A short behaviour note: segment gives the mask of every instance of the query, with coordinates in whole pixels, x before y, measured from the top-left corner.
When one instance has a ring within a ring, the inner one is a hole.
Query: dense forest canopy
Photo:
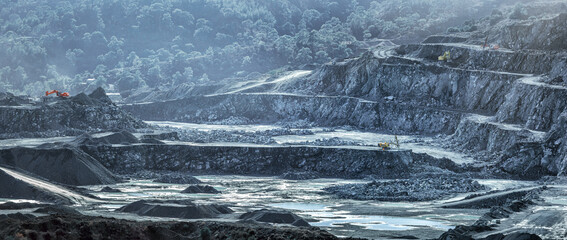
[[[183,84],[209,84],[231,76],[243,76],[252,72],[266,72],[280,68],[293,69],[350,57],[356,54],[373,39],[389,39],[398,43],[420,41],[427,35],[443,32],[468,20],[489,15],[496,7],[521,1],[416,0],[205,0],[80,0],[68,1],[46,0],[2,0],[0,7],[0,91],[9,91],[37,96],[47,89],[59,89],[78,92],[101,86],[127,95],[134,91],[153,89],[166,89]],[[453,31],[467,31],[454,27]],[[474,22],[469,21],[469,26],[474,28]]]

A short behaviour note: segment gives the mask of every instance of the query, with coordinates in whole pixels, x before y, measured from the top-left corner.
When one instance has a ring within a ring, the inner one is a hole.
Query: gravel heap
[[[340,198],[363,200],[398,201],[427,201],[436,199],[440,199],[450,194],[472,192],[485,189],[485,186],[481,185],[476,181],[468,178],[444,177],[439,177],[435,178],[426,178],[404,179],[380,182],[374,181],[367,184],[349,184],[329,187],[324,190],[335,195]]]

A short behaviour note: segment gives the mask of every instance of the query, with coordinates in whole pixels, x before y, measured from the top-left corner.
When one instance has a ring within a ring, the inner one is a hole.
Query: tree
[[[313,60],[312,53],[311,49],[305,47],[301,49],[300,49],[297,54],[295,59],[296,61],[297,62],[301,64],[307,64],[312,62]]]

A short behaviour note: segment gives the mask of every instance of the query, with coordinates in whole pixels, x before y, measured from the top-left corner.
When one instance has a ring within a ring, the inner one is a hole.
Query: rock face
[[[163,145],[143,146],[134,145],[115,148],[108,146],[87,146],[82,148],[109,169],[116,173],[129,174],[144,170],[162,170],[188,172],[195,174],[244,174],[277,176],[287,172],[315,172],[321,177],[360,178],[367,176],[373,176],[377,178],[405,178],[422,171],[427,167],[432,169],[458,171],[459,167],[454,164],[447,164],[450,160],[436,159],[428,155],[416,154],[409,151],[393,151],[363,150],[344,148],[296,147],[247,147],[213,146]],[[165,182],[185,184],[191,184],[191,182],[184,182],[170,181],[171,176],[164,175]]]
[[[210,193],[215,194],[222,193],[214,188],[214,187],[206,185],[192,185],[180,192],[183,193]]]
[[[536,179],[544,175],[567,174],[566,165],[564,119],[567,106],[567,56],[565,23],[567,16],[564,3],[535,3],[524,9],[519,8],[504,15],[498,12],[475,23],[476,31],[445,36],[432,36],[419,44],[375,48],[357,58],[327,64],[304,78],[248,89],[244,92],[205,96],[193,96],[172,101],[124,106],[127,111],[148,120],[164,120],[163,116],[173,117],[176,121],[197,122],[218,122],[231,118],[243,119],[248,123],[273,123],[291,121],[307,121],[319,126],[334,126],[349,125],[360,129],[401,134],[445,134],[447,145],[482,158],[489,155],[499,160],[495,170],[530,179]],[[451,53],[450,61],[439,61],[437,57],[446,51]],[[499,44],[500,48],[482,46],[485,42],[489,44]],[[523,13],[528,11],[533,17],[529,18]]]
[[[105,97],[104,91],[101,88],[94,91],[91,95],[80,94],[65,99],[55,98],[52,102],[18,106],[5,106],[0,108],[0,134],[54,131],[68,131],[72,130],[81,131],[93,131],[123,129],[133,129],[146,127],[146,124],[124,112]]]
[[[0,164],[6,165],[19,168],[55,182],[68,185],[86,185],[109,184],[114,184],[119,182],[119,178],[115,176],[102,165],[98,161],[79,149],[70,148],[39,149],[18,147],[16,148],[0,150]]]
[[[507,23],[501,29],[501,31],[492,31],[493,37],[501,39],[502,46],[513,49],[528,49],[549,50],[560,51],[565,50],[565,43],[567,40],[567,28],[564,23],[567,21],[567,13],[562,13],[552,18],[532,22],[528,21]]]
[[[166,120],[165,115],[169,120],[202,123],[225,120],[233,117],[249,119],[248,123],[269,123],[305,120],[309,122],[315,122],[323,126],[339,126],[348,125],[370,130],[386,130],[394,132],[413,133],[424,131],[431,133],[450,132],[455,129],[461,115],[456,112],[452,113],[439,109],[423,108],[417,109],[407,105],[393,102],[389,103],[364,101],[356,98],[340,97],[307,97],[299,95],[265,95],[244,94],[240,95],[228,95],[205,97],[191,97],[179,100],[141,105],[133,105],[123,106],[124,109],[145,120]],[[184,114],[189,112],[194,114]]]
[[[143,216],[164,217],[177,218],[190,219],[209,218],[213,218],[220,214],[225,214],[232,213],[232,210],[225,206],[215,204],[207,205],[196,205],[188,200],[178,201],[173,200],[160,202],[156,201],[150,201],[140,200],[127,205],[116,210],[116,211],[134,213]]]
[[[290,224],[294,226],[308,227],[310,224],[300,217],[290,212],[274,210],[262,209],[263,210],[258,210],[251,212],[245,213],[239,217],[242,220],[251,220],[259,222],[275,223],[284,224]]]

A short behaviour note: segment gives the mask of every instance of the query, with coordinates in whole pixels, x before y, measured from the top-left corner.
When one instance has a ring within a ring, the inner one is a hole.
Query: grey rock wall
[[[360,178],[370,176],[378,178],[406,178],[413,174],[419,174],[424,173],[423,166],[431,166],[430,169],[447,169],[445,171],[460,171],[456,164],[449,164],[450,160],[446,159],[436,159],[424,154],[415,154],[410,151],[393,151],[345,149],[312,147],[234,147],[212,146],[164,145],[156,145],[150,146],[135,145],[122,147],[100,146],[87,146],[82,148],[113,172],[128,174],[143,170],[157,170],[186,171],[197,174],[234,174],[278,176],[287,172],[315,172],[321,177]]]

